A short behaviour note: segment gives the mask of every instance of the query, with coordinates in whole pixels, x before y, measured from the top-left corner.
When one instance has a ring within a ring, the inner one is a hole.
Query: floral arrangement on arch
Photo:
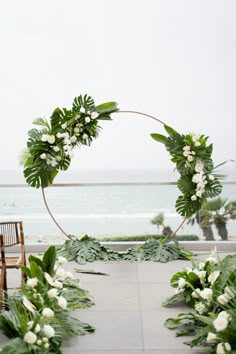
[[[172,276],[171,280],[171,284],[175,289],[175,294],[163,302],[163,306],[176,305],[184,303],[194,310],[188,313],[181,313],[175,318],[170,318],[166,320],[165,324],[168,329],[178,329],[177,336],[193,336],[193,339],[185,343],[192,347],[201,346],[208,348],[210,353],[222,354],[235,353],[236,351],[236,255],[230,255],[218,262],[213,254],[203,262],[194,261],[192,268],[186,268]]]
[[[50,186],[60,170],[66,170],[69,168],[73,154],[73,149],[82,145],[90,145],[94,138],[98,137],[98,133],[101,128],[98,124],[99,120],[111,120],[111,113],[120,113],[116,102],[108,102],[96,106],[94,100],[88,95],[80,95],[74,99],[71,109],[63,108],[56,108],[53,112],[48,122],[45,118],[39,118],[34,121],[33,124],[41,127],[41,129],[32,129],[28,132],[29,138],[27,142],[27,148],[20,157],[21,163],[24,167],[24,175],[28,184],[33,187],[38,188],[44,188]],[[180,176],[177,185],[181,192],[181,194],[176,202],[176,209],[179,214],[188,218],[200,209],[206,198],[218,196],[221,193],[222,187],[219,179],[220,175],[215,174],[215,168],[211,157],[213,148],[212,144],[207,145],[207,136],[192,134],[182,135],[172,128],[159,121],[163,124],[168,136],[154,133],[150,136],[157,141],[163,143],[171,156],[171,161],[175,163]]]

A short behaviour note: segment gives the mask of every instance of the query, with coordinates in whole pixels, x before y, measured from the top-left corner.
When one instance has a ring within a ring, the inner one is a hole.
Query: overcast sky
[[[39,116],[49,117],[55,107],[70,107],[74,97],[86,93],[92,95],[97,104],[112,100],[119,102],[120,109],[133,109],[156,115],[182,133],[193,131],[211,136],[210,141],[214,143],[214,158],[216,163],[229,159],[235,159],[235,125],[236,107],[235,102],[236,64],[236,1],[231,0],[68,0],[13,0],[0,2],[0,36],[1,50],[0,61],[1,109],[0,170],[18,169],[18,156],[27,139],[27,131],[32,128],[32,121]],[[76,169],[97,168],[115,169],[134,168],[149,169],[155,167],[165,168],[172,167],[167,153],[164,148],[149,137],[151,132],[164,132],[161,125],[146,118],[121,114],[114,114],[114,121],[103,123],[104,129],[93,146],[76,151],[72,167]]]

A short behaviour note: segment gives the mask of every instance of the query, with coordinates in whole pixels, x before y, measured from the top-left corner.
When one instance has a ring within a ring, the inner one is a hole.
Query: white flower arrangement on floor
[[[87,291],[80,288],[79,281],[75,279],[72,273],[64,270],[61,266],[68,261],[60,255],[56,261],[56,249],[52,245],[41,258],[30,255],[29,260],[29,267],[21,267],[27,276],[27,282],[14,295],[9,297],[7,302],[9,309],[0,314],[0,331],[9,338],[9,341],[0,345],[0,352],[6,354],[11,353],[26,354],[31,354],[62,353],[60,349],[64,340],[76,335],[86,334],[94,331],[94,327],[81,322],[70,315],[72,310],[78,308],[85,308],[91,306],[93,303]]]
[[[236,255],[231,255],[227,256],[222,260],[218,262],[213,255],[204,262],[194,262],[192,268],[187,268],[182,271],[175,274],[171,279],[171,285],[176,289],[176,293],[164,302],[162,306],[167,306],[171,304],[178,304],[185,303],[193,309],[193,312],[180,314],[175,318],[166,319],[165,326],[171,329],[179,328],[178,336],[187,335],[195,336],[192,340],[186,343],[192,347],[197,346],[201,346],[208,347],[211,353],[221,354],[236,353],[236,285],[235,281],[236,277]]]

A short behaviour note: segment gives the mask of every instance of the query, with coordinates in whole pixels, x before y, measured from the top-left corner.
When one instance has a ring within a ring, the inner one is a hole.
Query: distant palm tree
[[[193,216],[188,222],[193,225],[195,221],[198,223],[202,230],[206,240],[214,240],[213,232],[212,229],[212,225],[215,225],[219,235],[223,240],[228,240],[228,236],[227,223],[230,219],[235,221],[236,217],[236,200],[228,202],[227,198],[223,199],[224,198],[217,198],[212,200],[205,203],[202,209]]]
[[[169,225],[165,225],[164,222],[165,216],[164,218],[164,213],[160,212],[151,220],[151,223],[157,226],[157,229],[159,229],[159,227],[162,227],[162,234],[165,236],[171,235],[173,232],[170,226]]]

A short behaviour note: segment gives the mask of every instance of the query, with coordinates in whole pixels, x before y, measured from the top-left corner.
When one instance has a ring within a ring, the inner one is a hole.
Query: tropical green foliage
[[[213,145],[207,145],[208,138],[203,135],[199,136],[192,134],[182,135],[170,127],[165,125],[164,127],[169,136],[165,136],[160,134],[151,134],[153,139],[164,144],[171,157],[171,161],[176,164],[176,168],[180,175],[177,185],[182,194],[178,198],[176,202],[176,209],[179,214],[188,218],[198,211],[202,206],[207,197],[214,197],[220,194],[222,190],[222,186],[217,175],[214,174],[214,165],[211,157]]]
[[[83,335],[94,331],[94,327],[82,322],[71,316],[72,309],[86,308],[94,304],[88,292],[80,287],[78,280],[74,278],[73,274],[64,270],[61,266],[67,260],[62,257],[57,257],[56,250],[53,245],[44,254],[41,258],[30,255],[28,265],[21,268],[27,276],[27,282],[7,300],[8,309],[0,314],[0,331],[11,340],[2,344],[0,348],[2,353],[23,353],[21,354],[62,353],[61,348],[63,341],[77,335]]]
[[[131,248],[126,251],[114,251],[103,245],[96,240],[85,235],[83,238],[79,239],[74,236],[70,236],[70,240],[66,240],[63,246],[58,249],[58,254],[70,260],[76,260],[78,263],[83,264],[87,262],[92,262],[97,260],[110,261],[117,261],[126,260],[131,262],[148,260],[151,261],[166,262],[178,259],[189,259],[192,257],[192,253],[180,247],[177,242],[170,237],[161,237],[158,239],[148,239],[142,246],[135,248]]]
[[[227,240],[228,238],[227,221],[236,219],[236,200],[230,201],[226,198],[216,198],[212,200],[207,200],[203,203],[202,207],[198,212],[197,210],[196,214],[187,222],[193,225],[196,221],[198,223],[202,230],[206,240],[214,240],[214,236],[212,226],[215,225],[219,235],[223,240]]]
[[[74,99],[71,109],[61,108],[56,108],[53,112],[48,122],[45,118],[36,118],[32,124],[40,126],[40,129],[31,129],[28,133],[29,138],[27,142],[27,149],[20,155],[20,162],[24,167],[24,175],[28,184],[34,188],[47,187],[52,184],[54,179],[60,170],[64,171],[68,169],[70,165],[73,153],[73,149],[81,145],[90,145],[93,139],[97,137],[100,128],[98,124],[98,120],[111,120],[111,113],[118,111],[116,102],[109,102],[96,106],[94,100],[88,95],[80,96]]]
[[[135,242],[146,241],[152,238],[154,239],[158,239],[163,238],[163,235],[159,234],[144,234],[146,235],[142,235],[122,236],[112,236],[108,237],[100,238],[100,241],[104,241],[107,242],[112,241],[112,242],[116,241],[121,242]],[[196,235],[192,234],[181,234],[179,235],[175,235],[176,242],[177,241],[198,241],[199,239],[200,238]]]
[[[173,234],[173,232],[170,226],[164,223],[165,219],[164,213],[160,212],[151,220],[151,222],[152,224],[157,226],[157,228],[158,230],[161,225],[162,229],[162,235],[168,236]]]
[[[187,268],[182,271],[175,274],[171,279],[171,284],[176,290],[175,294],[167,299],[162,306],[167,306],[175,304],[186,304],[193,309],[191,313],[181,313],[175,318],[170,318],[165,321],[166,327],[170,329],[178,329],[176,336],[193,336],[193,339],[185,343],[192,347],[197,346],[203,346],[208,348],[208,352],[220,354],[233,353],[236,351],[236,287],[235,283],[236,277],[236,255],[230,255],[219,261],[212,255],[204,262],[199,262],[195,261],[192,268]]]

